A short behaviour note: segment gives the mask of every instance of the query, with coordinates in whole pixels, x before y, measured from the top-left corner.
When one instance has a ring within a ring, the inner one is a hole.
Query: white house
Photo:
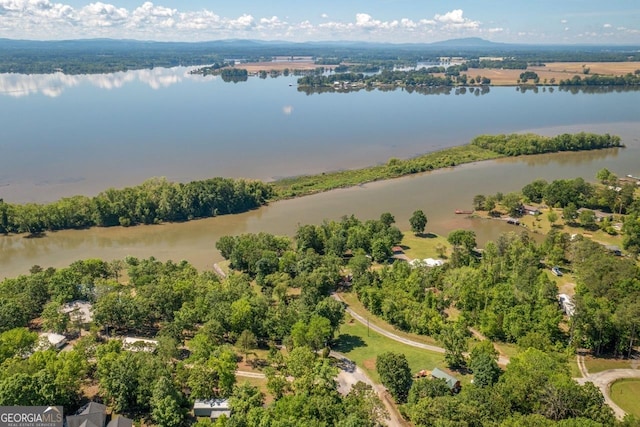
[[[194,416],[199,417],[208,417],[214,420],[218,418],[224,414],[228,419],[231,414],[228,399],[196,399],[194,403]]]

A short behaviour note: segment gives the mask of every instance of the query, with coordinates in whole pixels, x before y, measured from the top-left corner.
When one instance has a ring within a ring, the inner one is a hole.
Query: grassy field
[[[379,383],[380,379],[375,369],[375,363],[378,355],[385,352],[403,353],[406,357],[413,374],[423,369],[431,370],[435,367],[445,368],[444,355],[416,348],[399,343],[370,330],[365,326],[356,321],[351,322],[347,315],[347,321],[340,329],[340,334],[333,349],[345,355],[352,360],[366,372],[372,380]],[[472,377],[468,375],[464,376],[454,373],[463,382],[469,382]]]
[[[626,369],[633,368],[631,360],[625,359],[601,358],[585,357],[585,366],[589,373],[595,373],[611,369]]]
[[[634,379],[623,379],[615,382],[611,385],[610,394],[611,399],[619,406],[628,413],[640,418],[640,399],[637,397],[640,396],[640,380]]]
[[[411,232],[404,232],[404,236],[400,245],[404,248],[405,254],[410,258],[414,259],[439,258],[437,247],[440,245],[445,248],[445,255],[450,255],[450,246],[445,237],[432,234],[428,233],[423,235],[417,236]]]

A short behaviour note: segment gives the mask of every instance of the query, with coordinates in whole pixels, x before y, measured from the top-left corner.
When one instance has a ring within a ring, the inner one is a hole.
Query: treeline
[[[636,86],[640,85],[640,70],[636,70],[635,73],[628,73],[625,75],[617,76],[592,75],[587,77],[575,76],[570,79],[560,80],[558,84],[560,86]]]
[[[482,60],[472,60],[467,62],[468,68],[476,68],[505,69],[519,69],[526,70],[529,64],[526,60],[509,59],[499,60],[490,60],[484,59]]]
[[[573,340],[578,344],[590,349],[597,355],[604,354],[612,354],[617,357],[632,358],[640,330],[640,270],[633,260],[621,257],[614,257],[602,245],[586,239],[573,244],[567,254],[577,281],[575,302],[576,314],[572,319]]]
[[[62,199],[51,204],[11,204],[0,201],[0,233],[25,233],[36,234],[48,230],[75,229],[95,226],[106,227],[118,225],[127,226],[139,224],[151,224],[166,221],[181,221],[242,212],[259,207],[274,195],[273,186],[258,181],[238,180],[223,178],[213,178],[189,183],[172,183],[162,179],[151,179],[138,186],[119,189],[109,189],[94,197],[76,196]]]
[[[547,137],[530,133],[522,134],[481,135],[474,138],[470,144],[505,155],[510,156],[514,156],[565,151],[573,151],[590,150],[622,146],[620,137],[607,134],[602,135],[581,132],[574,134],[563,134],[552,137]]]
[[[402,84],[408,86],[453,86],[456,82],[450,77],[455,74],[453,73],[444,77],[434,76],[428,69],[420,68],[422,69],[409,71],[389,70],[384,70],[381,72],[373,75],[367,76],[361,73],[340,73],[325,75],[306,76],[298,79],[298,86],[303,88],[306,87],[328,87],[333,85],[338,82],[348,82],[352,84],[356,83],[367,86],[380,85],[393,85]]]

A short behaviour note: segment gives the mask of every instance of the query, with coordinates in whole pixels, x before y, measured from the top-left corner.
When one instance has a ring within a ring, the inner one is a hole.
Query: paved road
[[[262,379],[266,378],[265,374],[259,372],[247,371],[236,370],[235,372],[236,376],[244,377],[249,378],[255,378]]]
[[[581,355],[578,356],[578,365],[584,377],[575,379],[581,384],[588,382],[591,382],[600,389],[604,397],[605,401],[613,410],[618,419],[623,419],[626,414],[624,410],[617,405],[613,401],[610,396],[610,387],[612,383],[620,379],[629,378],[636,378],[640,379],[640,370],[636,369],[612,369],[592,374],[588,373],[584,364],[584,357]]]
[[[330,355],[338,360],[338,366],[340,370],[337,377],[338,385],[338,391],[345,396],[357,382],[361,381],[371,386],[378,396],[388,412],[389,418],[385,420],[386,425],[393,427],[400,426],[409,426],[399,413],[391,397],[385,387],[372,381],[362,369],[358,367],[355,363],[340,353],[331,350]]]

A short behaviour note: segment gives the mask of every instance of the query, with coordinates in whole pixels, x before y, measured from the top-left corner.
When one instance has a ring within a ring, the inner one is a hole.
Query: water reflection
[[[381,86],[361,86],[345,87],[341,86],[337,87],[317,87],[299,86],[297,90],[307,95],[333,93],[351,93],[363,91],[368,92],[376,91],[383,92],[405,92],[409,94],[415,93],[423,95],[464,95],[468,93],[477,96],[489,94],[491,90],[489,86],[473,87],[434,86],[430,87],[410,86],[400,86],[385,85]]]
[[[120,72],[105,74],[67,75],[60,72],[52,74],[0,74],[0,94],[16,98],[39,94],[53,98],[60,96],[67,89],[84,85],[88,85],[107,90],[118,89],[132,83],[139,82],[144,84],[155,90],[168,87],[182,82],[186,80],[197,81],[209,81],[218,77],[214,76],[194,76],[188,72],[193,68],[180,67],[176,68],[161,68]]]

